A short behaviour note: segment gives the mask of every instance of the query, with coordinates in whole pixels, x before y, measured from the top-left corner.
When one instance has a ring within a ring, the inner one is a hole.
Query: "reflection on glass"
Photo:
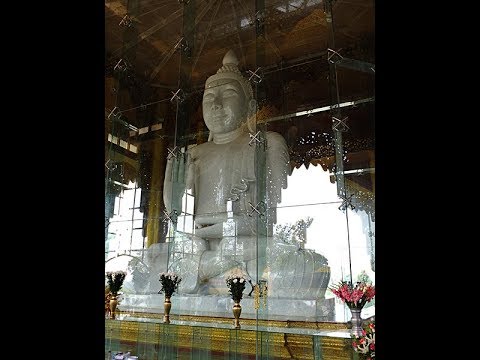
[[[106,167],[105,258],[108,267],[119,266],[131,272],[125,287],[133,294],[152,294],[142,305],[153,299],[159,289],[158,272],[174,269],[184,277],[178,301],[179,311],[204,309],[206,295],[215,295],[219,302],[226,293],[224,277],[229,270],[238,267],[246,271],[254,281],[268,285],[268,316],[280,316],[287,303],[290,315],[307,316],[296,305],[311,303],[322,309],[311,317],[331,320],[334,306],[336,321],[348,320],[350,315],[326,288],[330,282],[363,276],[375,281],[374,137],[373,133],[374,67],[368,71],[339,62],[335,87],[326,87],[335,79],[329,71],[327,47],[333,47],[345,60],[372,61],[368,40],[371,27],[363,18],[371,16],[371,4],[335,3],[334,29],[322,0],[285,0],[261,3],[265,8],[257,11],[258,2],[248,3],[206,2],[198,7],[176,6],[169,19],[184,19],[170,23],[169,31],[143,32],[150,27],[146,9],[136,30],[142,35],[139,49],[146,41],[162,53],[162,59],[144,59],[140,51],[138,64],[155,64],[150,83],[137,78],[145,90],[154,84],[156,92],[149,103],[134,89],[124,89],[118,72],[107,75],[110,84],[115,84],[114,100],[107,110],[116,109],[123,118],[108,115],[106,143],[109,153]],[[195,48],[192,69],[182,49],[168,49],[178,41],[161,35],[179,33],[183,25],[193,26],[192,37],[201,37],[201,46]],[[207,79],[202,99],[198,95],[205,75],[218,67],[215,57],[233,33],[237,42],[231,45],[245,64],[244,73],[233,51],[227,53],[218,72]],[[185,90],[188,111],[183,114],[169,96],[184,79],[177,75],[177,59],[190,82]],[[340,142],[333,136],[331,110],[340,108],[348,124]],[[258,57],[263,55],[262,84],[247,78],[257,69]],[[338,183],[350,198],[352,207],[347,207],[336,193]],[[183,147],[177,157],[167,159],[166,153],[181,141]],[[120,59],[111,55],[126,44],[117,43],[108,50],[114,66]],[[339,93],[339,103],[331,103],[327,91]],[[200,101],[209,139],[203,137],[205,128],[200,118]],[[258,30],[263,27],[265,44],[258,40]],[[184,297],[192,300],[188,308],[181,307]],[[137,75],[144,71],[146,75],[153,69],[139,67]],[[258,124],[273,131],[258,132]],[[336,183],[336,176],[344,176],[345,182]],[[118,35],[118,22],[110,15]],[[215,31],[226,28],[231,33]],[[337,46],[330,45],[333,36]],[[152,113],[142,113],[147,107]]]
[[[194,234],[176,233],[169,268],[184,277],[178,293],[203,294],[226,294],[226,288],[223,279],[227,271],[236,268],[242,269],[255,281],[264,280],[269,282],[269,297],[274,298],[286,298],[311,299],[322,298],[329,281],[329,267],[325,257],[312,251],[272,235],[273,225],[277,220],[276,207],[282,198],[281,191],[286,188],[290,167],[288,150],[284,138],[276,132],[255,132],[255,113],[257,108],[250,82],[244,78],[238,68],[238,61],[233,51],[228,51],[223,60],[223,66],[206,81],[202,107],[205,123],[210,131],[209,141],[196,146],[169,158],[166,166],[164,200],[168,213],[175,210],[179,212],[186,207],[185,189],[190,189],[194,202]],[[262,157],[258,150],[265,151],[266,185],[266,195],[264,199],[258,197],[256,190],[258,184],[256,163]],[[257,220],[266,217],[269,235],[264,246],[257,246],[257,236],[266,234],[258,233]]]

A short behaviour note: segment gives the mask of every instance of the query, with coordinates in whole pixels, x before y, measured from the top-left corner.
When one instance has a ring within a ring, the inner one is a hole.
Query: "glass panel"
[[[233,301],[225,278],[234,270],[241,270],[247,279],[241,300],[243,317],[256,331],[254,349],[241,330],[231,330],[225,355],[243,358],[236,346],[248,347],[256,358],[269,358],[273,333],[260,330],[266,321],[348,322],[351,314],[327,287],[341,280],[366,279],[375,283],[375,116],[374,1],[268,0],[243,1],[231,0],[148,1],[126,0],[105,3],[106,49],[105,120],[105,271],[126,270],[119,308],[121,313],[162,316],[164,295],[160,293],[159,273],[173,271],[182,276],[171,311],[173,324],[190,316],[201,322],[202,317],[227,318],[233,328]],[[155,327],[153,320],[139,328],[137,351],[147,357],[192,356],[196,358],[222,356],[210,350],[215,344],[207,344],[213,330],[197,328],[188,337],[196,350],[190,353],[174,344],[180,327]],[[374,301],[364,309],[366,316],[374,315]],[[309,349],[322,350],[321,342],[313,340]]]
[[[212,359],[212,347],[211,340],[212,338],[211,329],[207,328],[200,327],[196,327],[192,329],[192,346],[191,355],[190,359],[195,360]]]
[[[175,359],[180,358],[180,354],[182,353],[182,349],[179,345],[178,332],[179,329],[178,326],[173,325],[171,326],[160,326],[160,331],[157,338],[156,350],[157,358],[162,359]],[[184,344],[189,348],[190,348],[190,344]]]
[[[338,106],[332,110],[336,155],[335,171],[338,195],[342,200],[341,210],[345,212],[347,220],[350,266],[349,273],[340,279],[353,282],[362,281],[375,283],[375,234],[374,230],[375,212],[375,180],[374,89],[375,64],[374,55],[374,1],[354,2],[349,4],[337,3],[327,7],[327,12],[333,15],[330,25],[329,51],[330,55],[330,86],[333,92],[332,103]],[[364,308],[364,318],[375,315],[374,300]],[[345,319],[350,319],[350,311],[344,308]]]
[[[180,321],[178,325],[170,324],[162,324],[158,319],[140,318],[133,320],[126,317],[112,321],[107,321],[107,324],[119,329],[114,335],[124,352],[129,352],[133,355],[145,360],[166,359],[216,359],[220,360],[233,359],[251,359],[255,357],[261,359],[284,359],[294,357],[300,359],[352,359],[352,351],[344,351],[345,347],[351,342],[348,332],[331,330],[327,331],[316,329],[298,329],[287,327],[260,327],[245,325],[245,329],[231,329],[229,325],[222,323],[202,323],[194,321]]]
[[[120,341],[121,337],[119,331],[119,329],[112,327],[114,326],[109,326],[109,321],[107,320],[105,324],[105,354],[107,359],[110,360],[113,354],[119,351],[121,351],[120,348]]]

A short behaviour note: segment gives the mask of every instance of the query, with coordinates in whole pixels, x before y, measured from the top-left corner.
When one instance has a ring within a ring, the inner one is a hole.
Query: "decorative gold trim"
[[[261,351],[264,356],[267,351],[269,357],[281,359],[292,359],[307,360],[320,358],[320,353],[323,360],[348,360],[352,358],[351,340],[349,338],[317,336],[309,334],[297,334],[239,329],[233,329],[233,318],[214,318],[195,316],[184,316],[176,315],[171,319],[207,323],[225,323],[232,324],[232,328],[218,328],[201,326],[157,323],[135,321],[133,315],[130,321],[114,320],[105,320],[105,335],[106,349],[114,351],[127,351],[133,349],[151,349],[179,352],[187,352],[191,349],[202,351],[220,353],[236,353],[248,355],[255,355],[257,351]],[[259,320],[259,326],[274,326],[278,327],[329,330],[339,330],[346,329],[346,323],[317,323],[282,321],[273,321]],[[134,313],[139,317],[157,319],[161,318],[163,314],[141,313]],[[255,325],[256,321],[252,319],[242,319],[242,325]]]

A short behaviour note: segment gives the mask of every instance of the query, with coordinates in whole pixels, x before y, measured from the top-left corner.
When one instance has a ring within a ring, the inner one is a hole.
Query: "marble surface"
[[[258,312],[259,318],[274,320],[309,321],[335,321],[335,304],[334,299],[315,299],[311,300],[299,299],[289,299],[267,298],[267,306],[263,308],[263,301],[260,297],[260,308]],[[194,295],[181,295],[175,294],[171,299],[172,304],[171,315],[177,314],[199,316],[232,317],[232,312],[233,300],[229,297],[225,296],[207,295],[202,296]],[[119,307],[122,311],[134,313],[148,312],[155,313],[163,313],[164,294],[138,295],[129,295],[125,294],[123,299]],[[241,302],[242,310],[242,318],[255,319],[258,314],[254,307],[254,301],[253,297],[244,297]]]
[[[149,257],[150,274],[158,270],[157,266],[168,264],[168,271],[176,272],[183,279],[178,290],[179,294],[211,294],[217,291],[216,280],[227,272],[241,269],[252,279],[262,279],[268,282],[269,294],[279,298],[301,299],[306,300],[324,297],[330,277],[330,270],[327,259],[322,255],[298,245],[288,243],[285,239],[267,234],[273,234],[273,225],[277,223],[276,209],[281,202],[282,190],[287,188],[291,170],[288,146],[285,139],[281,134],[271,131],[259,131],[255,123],[258,107],[250,80],[243,75],[238,66],[240,62],[233,50],[228,50],[222,60],[222,66],[206,80],[202,103],[203,120],[209,131],[208,141],[188,148],[183,148],[167,158],[163,188],[163,199],[167,213],[182,216],[184,192],[189,189],[193,202],[193,215],[194,229],[192,234],[181,233],[172,226],[174,234],[169,235],[172,246],[168,252],[156,247],[154,251],[158,258]],[[300,313],[314,309],[314,315],[318,315],[318,305],[306,307],[294,304],[296,312]],[[135,286],[141,291],[148,279],[138,277],[140,284]],[[226,304],[217,303],[214,311],[226,311]],[[268,312],[277,312],[275,305]],[[201,307],[209,306],[208,302]]]

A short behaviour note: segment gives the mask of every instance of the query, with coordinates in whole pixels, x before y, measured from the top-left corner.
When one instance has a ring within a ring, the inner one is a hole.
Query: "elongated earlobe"
[[[255,99],[251,99],[248,104],[247,121],[247,126],[248,130],[252,133],[255,133],[256,123],[256,121],[257,103]]]
[[[254,114],[257,110],[257,103],[255,99],[251,99],[248,104],[248,115],[250,116]]]

